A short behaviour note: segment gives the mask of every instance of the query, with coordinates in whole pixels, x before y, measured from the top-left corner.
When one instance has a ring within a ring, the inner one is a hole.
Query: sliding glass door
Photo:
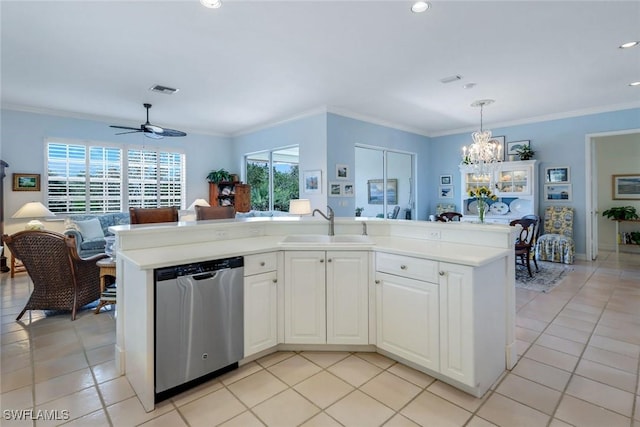
[[[251,185],[251,209],[261,211],[273,210],[280,211],[288,211],[289,205],[289,200],[299,198],[299,150],[297,146],[254,153],[245,156],[246,172],[246,182]]]
[[[414,196],[415,192],[414,167],[414,154],[389,150],[377,147],[361,146],[355,146],[355,170],[356,208],[364,208],[361,216],[372,217],[379,217],[395,219],[412,219],[415,203]]]

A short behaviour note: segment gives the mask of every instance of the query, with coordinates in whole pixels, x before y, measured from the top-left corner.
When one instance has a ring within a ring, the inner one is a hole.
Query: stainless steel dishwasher
[[[243,308],[243,257],[235,257],[164,268],[155,269],[155,400],[158,402],[220,374],[236,368],[244,353]]]

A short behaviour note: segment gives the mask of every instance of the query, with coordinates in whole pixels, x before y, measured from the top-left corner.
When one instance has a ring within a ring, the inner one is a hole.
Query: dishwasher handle
[[[195,280],[203,280],[207,279],[212,278],[216,275],[212,273],[203,273],[201,274],[194,275],[191,277]]]

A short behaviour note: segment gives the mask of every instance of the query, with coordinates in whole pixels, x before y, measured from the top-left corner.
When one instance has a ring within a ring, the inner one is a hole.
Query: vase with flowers
[[[485,222],[485,212],[488,208],[488,200],[497,200],[497,196],[486,186],[482,186],[475,189],[471,189],[468,193],[470,197],[476,197],[480,224]]]

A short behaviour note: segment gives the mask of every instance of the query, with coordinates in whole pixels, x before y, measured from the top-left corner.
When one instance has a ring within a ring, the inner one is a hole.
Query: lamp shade
[[[56,215],[52,212],[40,202],[28,202],[19,209],[11,218],[41,218],[45,217],[54,216]],[[36,219],[34,219],[26,225],[26,229],[31,230],[40,230],[44,228],[43,224]]]
[[[52,212],[40,202],[28,202],[19,209],[11,218],[40,218],[52,216],[56,215]]]
[[[306,215],[311,213],[311,205],[309,199],[291,199],[290,202],[289,213],[299,215]]]
[[[186,209],[189,210],[195,210],[195,206],[204,206],[209,207],[210,205],[205,199],[199,198],[198,198]]]

